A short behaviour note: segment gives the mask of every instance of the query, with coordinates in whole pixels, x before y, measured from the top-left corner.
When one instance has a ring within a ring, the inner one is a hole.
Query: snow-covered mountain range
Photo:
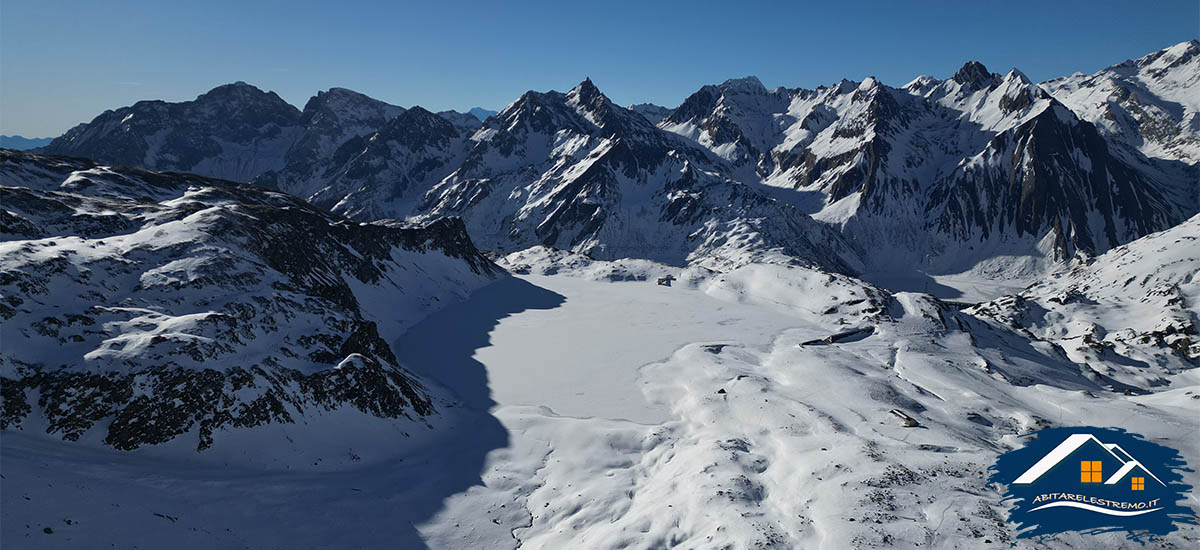
[[[612,104],[589,79],[565,94],[528,92],[485,123],[469,114],[398,108],[341,88],[319,93],[299,112],[273,94],[242,83],[223,86],[186,103],[144,102],[104,114],[56,139],[44,152],[90,157],[101,162],[199,173],[274,187],[362,221],[457,214],[480,245],[506,253],[539,244],[585,252],[598,258],[641,257],[681,265],[692,262],[731,266],[775,254],[849,273],[942,275],[969,272],[995,277],[1031,277],[1077,255],[1093,256],[1147,234],[1171,227],[1200,210],[1197,110],[1200,42],[1190,41],[1089,75],[1073,75],[1036,85],[1015,68],[1002,76],[972,61],[947,80],[924,76],[896,89],[871,78],[814,89],[765,88],[754,76],[703,87],[673,110],[645,103],[624,108]]]
[[[765,89],[754,77],[703,87],[658,126],[695,140],[732,164],[741,180],[793,191],[773,195],[799,205],[816,218],[839,226],[848,239],[877,249],[899,251],[899,260],[877,251],[875,267],[913,266],[939,274],[969,270],[1036,271],[1045,261],[1096,254],[1150,232],[1170,227],[1198,211],[1197,168],[1193,160],[1148,158],[1125,140],[1115,140],[1080,115],[1088,110],[1077,101],[1033,83],[1015,68],[1004,75],[989,72],[981,63],[968,62],[949,80],[922,76],[901,88],[891,88],[871,78],[813,90]],[[1199,71],[1189,60],[1200,47],[1194,40],[1131,63],[1164,67],[1159,76],[1172,84],[1158,87],[1168,94],[1152,101],[1165,105],[1189,93],[1196,95]],[[1186,120],[1175,120],[1178,135],[1197,135]]]
[[[235,181],[247,182],[265,172],[287,166],[295,170],[306,170],[316,161],[327,157],[349,139],[372,133],[406,110],[343,88],[335,88],[318,93],[300,111],[272,92],[265,92],[242,81],[217,87],[187,102],[141,101],[131,106],[104,112],[88,123],[80,124],[38,151],[42,153],[83,157],[106,164],[134,166],[154,170],[180,171]],[[446,116],[467,125],[479,125],[473,115],[447,111]]]

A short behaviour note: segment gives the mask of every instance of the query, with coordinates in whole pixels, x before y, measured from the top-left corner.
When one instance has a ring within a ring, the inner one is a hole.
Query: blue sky
[[[1079,71],[1088,72],[1196,37],[1200,28],[1200,3],[1195,0],[1140,2],[1069,1],[941,2],[707,2],[702,0],[651,2],[467,2],[452,0],[426,2],[110,1],[0,0],[0,133],[51,137],[106,110],[144,99],[187,100],[219,84],[242,80],[277,93],[300,108],[316,91],[340,85],[404,107],[418,104],[434,110],[480,106],[497,110],[527,90],[568,89],[588,75],[612,99],[623,104],[648,101],[673,106],[702,85],[753,73],[769,87],[781,85],[809,87],[871,76],[896,87],[923,73],[947,78],[967,59],[979,60],[997,73],[1017,66],[1035,81]]]

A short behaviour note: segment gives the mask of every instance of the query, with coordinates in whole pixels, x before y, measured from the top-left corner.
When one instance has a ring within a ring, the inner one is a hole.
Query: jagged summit
[[[852,80],[843,78],[839,80],[840,81],[828,89],[834,89],[838,93],[846,93],[857,89],[860,83]],[[827,89],[823,86],[818,89]]]
[[[952,79],[966,87],[973,90],[985,88],[989,86],[994,82],[996,75],[988,71],[986,67],[981,63],[977,61],[968,61],[953,75]]]
[[[606,102],[607,98],[596,86],[589,76],[568,92],[568,98],[572,98],[580,104],[590,104],[597,105],[601,102]]]
[[[941,83],[942,81],[930,75],[919,75],[901,88],[917,95],[924,95],[930,89]]]
[[[874,76],[868,76],[860,83],[857,89],[865,91],[874,89],[878,88],[882,86]]]

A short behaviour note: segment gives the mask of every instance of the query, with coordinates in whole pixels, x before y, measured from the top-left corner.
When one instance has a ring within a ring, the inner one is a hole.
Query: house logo
[[[1006,488],[1005,500],[1011,504],[1009,521],[1017,525],[1020,537],[1036,537],[1071,531],[1090,533],[1123,531],[1134,541],[1164,535],[1177,529],[1180,524],[1197,523],[1197,516],[1185,503],[1191,488],[1182,482],[1182,472],[1189,471],[1178,451],[1118,429],[1081,427],[1049,429],[1027,435],[1025,446],[1001,455],[993,467],[989,481]]]

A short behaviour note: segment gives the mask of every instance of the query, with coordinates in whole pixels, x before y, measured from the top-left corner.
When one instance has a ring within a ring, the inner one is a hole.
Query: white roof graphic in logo
[[[1060,462],[1064,460],[1087,442],[1094,441],[1111,454],[1122,466],[1114,474],[1104,481],[1104,485],[1113,485],[1120,481],[1133,470],[1140,467],[1144,472],[1162,485],[1167,485],[1127,452],[1116,444],[1105,444],[1090,434],[1072,434],[1050,452],[1016,479],[1012,484],[1031,484]]]

